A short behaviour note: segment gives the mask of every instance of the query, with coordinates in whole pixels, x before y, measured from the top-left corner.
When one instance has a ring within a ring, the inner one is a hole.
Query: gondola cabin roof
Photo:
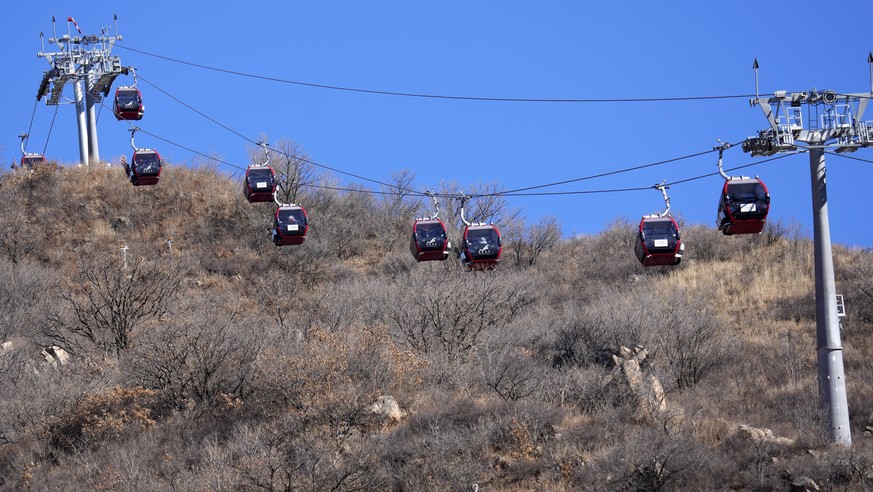
[[[32,169],[36,166],[47,163],[47,161],[44,156],[44,155],[36,153],[26,153],[21,157],[20,162],[20,167],[24,168],[26,167]]]

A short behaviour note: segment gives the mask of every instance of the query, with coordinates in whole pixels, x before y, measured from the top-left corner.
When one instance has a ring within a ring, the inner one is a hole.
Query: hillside
[[[312,231],[303,246],[277,248],[268,239],[274,204],[248,204],[239,179],[206,167],[166,166],[158,186],[132,187],[118,167],[43,166],[32,173],[0,173],[0,277],[0,344],[0,489],[13,490],[621,490],[781,490],[807,479],[824,489],[867,490],[873,483],[873,380],[870,376],[873,348],[873,252],[835,247],[837,291],[845,296],[848,315],[842,322],[853,446],[832,448],[818,404],[812,243],[792,226],[775,222],[755,237],[726,237],[708,226],[682,224],[686,254],[679,267],[643,269],[632,253],[633,222],[618,217],[598,235],[562,239],[553,220],[528,225],[499,200],[471,212],[496,217],[505,239],[502,265],[494,272],[466,272],[456,261],[415,263],[408,250],[411,221],[430,206],[410,197],[334,190],[331,177],[294,170],[305,182],[294,199],[308,209]],[[457,239],[457,211],[446,203],[443,217]]]

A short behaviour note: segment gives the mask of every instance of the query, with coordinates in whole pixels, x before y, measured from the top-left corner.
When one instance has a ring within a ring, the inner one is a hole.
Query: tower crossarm
[[[768,156],[780,152],[794,152],[799,150],[797,142],[834,149],[838,152],[850,152],[862,147],[873,146],[873,122],[863,120],[863,115],[872,94],[859,93],[841,94],[829,90],[821,91],[812,90],[807,92],[798,92],[776,91],[772,97],[759,97],[750,101],[752,106],[759,105],[771,127],[760,131],[757,136],[748,138],[743,144],[743,150],[755,156]]]

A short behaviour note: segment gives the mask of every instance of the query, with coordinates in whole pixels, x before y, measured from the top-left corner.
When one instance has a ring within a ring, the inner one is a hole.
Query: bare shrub
[[[642,428],[626,434],[627,438],[589,466],[579,470],[574,485],[581,488],[595,490],[601,488],[620,491],[637,491],[678,490],[689,487],[693,488],[714,489],[720,488],[720,481],[732,474],[729,463],[716,459],[710,450],[682,434],[671,435],[652,429]]]
[[[493,463],[489,460],[484,447],[487,441],[483,438],[496,430],[493,414],[495,409],[468,399],[453,399],[411,416],[407,425],[392,433],[390,443],[380,449],[380,475],[385,476],[393,489],[417,490],[461,490],[486,481],[494,472]]]
[[[637,225],[624,218],[618,218],[613,221],[599,234],[591,236],[576,236],[558,244],[555,249],[554,258],[558,259],[562,269],[549,269],[544,272],[554,289],[563,289],[562,296],[570,301],[583,303],[600,296],[605,288],[612,289],[631,284],[638,277],[649,274],[639,263],[634,254],[634,236]]]
[[[171,407],[180,409],[201,403],[212,403],[221,398],[245,398],[251,393],[254,364],[263,343],[260,333],[247,330],[247,317],[241,314],[239,306],[227,299],[218,297],[208,300],[190,299],[178,309],[176,317],[152,328],[148,333],[143,335],[129,357],[129,373],[136,384],[158,391],[158,396]]]
[[[722,261],[726,261],[739,255],[740,251],[749,241],[741,237],[726,237],[718,230],[710,227],[698,226],[691,226],[682,228],[682,241],[687,244],[693,245],[693,249],[689,249],[688,259],[693,259],[699,262]]]
[[[80,443],[94,450],[106,440],[119,440],[126,434],[143,432],[156,423],[151,416],[154,405],[154,392],[141,388],[128,389],[116,387],[100,393],[85,394],[70,414],[60,419],[52,428],[52,440],[56,447],[67,452],[73,451]]]
[[[590,363],[597,361],[610,362],[604,354],[614,353],[622,346],[632,347],[637,345],[654,350],[657,357],[666,360],[669,378],[679,388],[692,386],[727,362],[732,352],[724,336],[724,328],[721,322],[709,308],[705,297],[691,296],[677,288],[665,293],[645,285],[628,291],[612,293],[591,304],[578,316],[565,317],[569,322],[558,334],[558,361],[576,360]]]
[[[652,339],[653,307],[657,309],[657,305],[644,288],[625,291],[613,290],[602,291],[602,296],[582,307],[577,307],[572,304],[566,304],[556,319],[554,325],[554,364],[558,366],[565,365],[578,365],[585,366],[597,363],[612,367],[612,354],[616,353],[621,346],[631,347],[639,345],[646,347]]]
[[[574,365],[583,367],[595,363],[607,364],[611,359],[611,354],[617,350],[617,344],[621,343],[614,338],[614,333],[610,332],[608,324],[603,322],[597,307],[591,307],[587,309],[579,309],[571,305],[565,305],[559,313],[555,313],[556,318],[553,325],[555,329],[554,349],[555,353],[553,361],[554,366]]]
[[[415,271],[404,277],[399,278],[395,284],[372,294],[378,310],[376,316],[390,326],[392,335],[403,341],[416,351],[426,354],[443,354],[451,358],[467,354],[477,346],[478,340],[483,331],[508,323],[534,300],[530,284],[522,277],[495,272],[486,272],[458,275],[457,271],[433,267],[429,275],[422,275]]]
[[[117,355],[129,348],[132,336],[141,324],[164,313],[168,302],[177,294],[184,272],[168,265],[139,258],[131,260],[126,270],[120,262],[94,261],[83,263],[68,288],[60,293],[61,298],[69,309],[72,319],[68,322],[59,312],[49,313],[42,333],[60,345],[74,352],[88,344],[104,352]]]
[[[538,223],[525,228],[522,222],[523,232],[511,235],[508,244],[508,248],[512,253],[512,257],[516,266],[521,267],[532,267],[544,252],[555,247],[561,238],[561,229],[556,217],[545,217]]]
[[[670,294],[657,296],[648,300],[650,306],[655,308],[655,315],[651,325],[657,343],[658,355],[667,361],[672,382],[680,389],[692,387],[727,363],[734,355],[724,333],[725,327],[718,317],[714,315],[704,297],[694,297],[677,290]]]
[[[385,248],[389,253],[397,251],[404,253],[408,252],[409,238],[413,221],[423,215],[430,216],[436,212],[430,199],[422,199],[413,196],[412,183],[416,175],[408,168],[391,174],[390,186],[381,186],[382,197],[380,208],[384,223],[383,227]]]
[[[0,260],[0,278],[4,279],[0,284],[0,344],[18,337],[30,337],[37,329],[35,321],[40,318],[49,300],[45,295],[57,282],[56,272],[51,271],[37,264],[17,264],[4,260]]]
[[[14,264],[18,263],[31,256],[37,246],[40,236],[39,232],[34,230],[33,223],[23,202],[25,195],[20,187],[7,186],[9,196],[0,202],[0,253],[4,254],[6,258]]]
[[[847,290],[844,296],[847,310],[851,310],[847,315],[847,322],[862,327],[865,333],[871,332],[873,327],[873,284],[870,280],[873,276],[873,250],[855,250],[851,251],[845,251],[843,255],[846,259],[846,265],[836,270],[839,275],[838,282]]]
[[[358,187],[353,191],[335,194],[328,200],[322,200],[321,205],[312,209],[310,221],[314,239],[325,246],[323,251],[331,257],[339,259],[348,259],[356,257],[366,257],[371,264],[375,264],[381,256],[381,234],[384,227],[378,205],[370,191],[363,187]]]
[[[484,373],[484,383],[505,400],[514,401],[536,395],[542,388],[542,381],[544,377],[544,368],[533,357],[531,351],[521,347],[493,346],[484,348],[480,363]]]
[[[212,476],[232,470],[231,482],[235,488],[261,490],[368,490],[385,487],[373,470],[376,464],[373,450],[353,443],[340,451],[328,444],[318,436],[310,432],[308,423],[298,418],[284,416],[259,427],[241,426],[234,433],[226,447],[211,446],[213,456],[226,450],[225,459],[224,470],[212,468]]]

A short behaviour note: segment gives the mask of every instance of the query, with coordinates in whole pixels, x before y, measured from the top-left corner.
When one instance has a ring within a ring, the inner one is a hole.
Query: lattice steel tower
[[[58,46],[59,51],[45,52],[45,37],[41,32],[42,50],[36,56],[46,58],[51,68],[45,71],[37,93],[37,101],[46,96],[46,105],[58,105],[63,103],[62,98],[63,90],[68,81],[73,85],[79,136],[80,160],[85,165],[100,160],[96,123],[95,105],[108,95],[114,80],[119,74],[128,74],[128,68],[122,67],[120,57],[110,55],[115,42],[123,39],[120,35],[110,36],[107,27],[102,27],[100,35],[83,35],[72,16],[68,18],[68,34],[58,37],[56,33],[55,20],[53,16],[53,36],[47,41]],[[79,36],[73,36],[70,24],[76,27]],[[117,32],[117,17],[115,17],[115,32]]]

